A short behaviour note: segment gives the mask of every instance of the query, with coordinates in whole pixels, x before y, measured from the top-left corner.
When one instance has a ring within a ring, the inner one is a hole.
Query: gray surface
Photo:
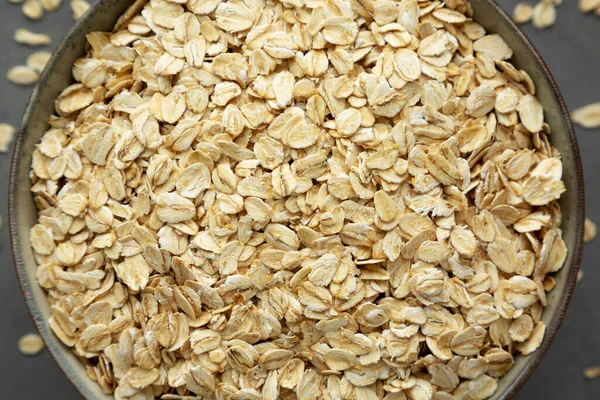
[[[600,257],[600,249],[595,242],[585,248],[582,268],[585,274],[576,291],[565,321],[551,349],[538,369],[516,398],[521,399],[600,399],[600,380],[588,381],[582,375],[583,368],[600,364],[600,270],[594,261]],[[4,228],[0,233],[0,258],[4,269],[0,285],[0,379],[2,399],[76,399],[81,398],[63,376],[47,352],[35,357],[25,357],[18,352],[17,341],[23,334],[34,331],[19,290],[12,264],[6,218],[7,200],[7,183],[10,164],[10,155],[0,155],[0,189],[5,195],[0,197],[0,213],[4,220]],[[526,25],[524,30],[545,59],[571,109],[583,105],[600,100],[600,18],[590,15],[582,16],[577,12],[577,0],[570,0],[558,9],[558,21],[555,26],[541,33]],[[0,121],[18,125],[31,89],[12,86],[3,78],[11,66],[25,63],[26,57],[34,50],[13,42],[11,38],[15,29],[25,27],[33,31],[51,34],[56,45],[73,23],[67,0],[59,11],[45,15],[41,21],[31,22],[22,15],[19,6],[0,0]],[[594,179],[594,174],[600,165],[600,130],[588,131],[577,128],[586,178],[588,217],[600,223],[600,210],[593,206],[600,198],[600,183]],[[500,4],[510,10],[519,1],[513,0],[499,0]]]

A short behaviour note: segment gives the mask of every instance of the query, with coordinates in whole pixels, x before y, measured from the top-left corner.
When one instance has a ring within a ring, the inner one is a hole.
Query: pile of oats
[[[432,1],[155,0],[138,2],[118,21],[115,31],[88,34],[89,52],[72,66],[75,80],[56,100],[56,113],[32,156],[32,189],[40,219],[31,231],[39,284],[47,290],[52,315],[48,323],[59,339],[84,361],[90,378],[118,399],[453,399],[487,399],[497,390],[497,381],[513,366],[515,353],[530,354],[540,346],[546,328],[540,317],[555,280],[549,275],[562,267],[567,250],[560,231],[561,213],[556,201],[564,191],[560,154],[548,143],[549,131],[530,76],[509,63],[514,51],[500,38],[472,20],[472,9],[465,0]]]

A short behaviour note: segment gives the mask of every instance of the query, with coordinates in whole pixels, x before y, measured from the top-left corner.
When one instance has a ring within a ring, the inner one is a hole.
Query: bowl
[[[88,378],[85,368],[78,358],[53,335],[47,323],[50,314],[49,305],[43,290],[36,282],[36,266],[29,242],[29,230],[36,222],[36,208],[30,190],[29,174],[33,150],[48,127],[45,120],[54,113],[54,101],[64,87],[72,82],[71,67],[76,59],[84,53],[86,34],[93,31],[110,31],[119,17],[135,0],[100,0],[95,2],[62,41],[48,64],[31,96],[14,146],[9,189],[9,212],[11,243],[18,277],[24,297],[34,322],[56,362],[83,397],[89,400],[105,400],[113,397],[103,393],[99,386]],[[512,61],[517,68],[527,70],[537,88],[537,95],[544,107],[546,120],[552,129],[551,142],[562,154],[564,172],[563,177],[567,190],[560,200],[563,216],[562,223],[563,237],[568,249],[568,257],[563,268],[554,275],[556,286],[548,295],[548,304],[542,317],[547,327],[545,338],[537,351],[528,356],[516,355],[514,367],[499,381],[498,389],[492,399],[510,399],[517,393],[541,361],[548,350],[563,320],[574,289],[582,253],[584,220],[585,216],[584,201],[583,176],[577,141],[564,103],[556,84],[541,57],[526,37],[505,12],[492,0],[471,0],[477,22],[484,26],[488,32],[500,34],[514,51]],[[137,5],[146,3],[138,1]]]

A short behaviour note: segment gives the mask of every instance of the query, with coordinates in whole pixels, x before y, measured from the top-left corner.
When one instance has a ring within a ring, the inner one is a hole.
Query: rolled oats
[[[39,51],[31,54],[27,59],[26,66],[30,68],[40,73],[41,73],[50,59],[52,55],[52,53],[48,51]]]
[[[25,16],[32,20],[37,20],[41,19],[44,13],[44,9],[40,0],[25,0],[22,6],[22,11]]]
[[[600,127],[600,103],[594,103],[574,110],[571,114],[572,120],[577,124],[585,128],[596,128]]]
[[[40,0],[40,2],[45,11],[50,12],[57,10],[61,5],[62,1],[63,0]]]
[[[600,377],[600,367],[589,367],[584,369],[584,376],[588,379],[594,379],[598,377]]]
[[[38,81],[39,77],[39,73],[34,69],[28,66],[17,66],[10,69],[7,73],[7,79],[14,84],[19,85],[29,86],[34,84]]]
[[[592,221],[586,217],[585,221],[584,230],[584,242],[587,243],[595,239],[597,231],[597,229],[596,224]]]
[[[25,44],[31,46],[38,46],[50,44],[53,41],[49,35],[38,33],[34,33],[22,28],[20,28],[15,31],[14,40],[19,43]]]
[[[513,20],[518,24],[523,24],[527,23],[531,21],[533,17],[533,7],[529,3],[523,2],[525,3],[520,3],[515,6],[513,13]]]
[[[29,356],[38,354],[43,350],[45,346],[43,341],[41,337],[37,334],[27,334],[19,339],[18,345],[19,351],[24,354]]]
[[[545,1],[541,1],[533,8],[533,14],[532,19],[534,27],[539,30],[542,30],[552,26],[556,21],[556,8],[552,2]]]
[[[8,152],[9,146],[13,139],[15,132],[15,128],[11,125],[4,123],[0,123],[0,152]]]
[[[600,1],[598,0],[580,0],[579,3],[579,10],[583,13],[587,13],[595,10],[599,10],[600,8]]]
[[[49,129],[32,154],[32,190],[38,210],[38,222],[30,231],[39,284],[47,291],[52,315],[48,324],[60,340],[89,362],[88,375],[115,398],[162,399],[212,398],[289,399],[345,398],[484,399],[494,395],[500,378],[513,366],[515,351],[528,355],[541,345],[546,329],[540,315],[567,251],[560,229],[560,209],[556,201],[564,191],[561,158],[548,142],[549,129],[531,77],[508,63],[514,52],[499,35],[486,33],[464,0],[443,3],[426,1],[324,2],[233,0],[139,0],[120,18],[114,33],[90,33],[88,52],[73,64],[74,83],[59,95]],[[37,73],[48,55],[31,56],[30,70]]]
[[[87,10],[90,6],[90,5],[87,1],[83,0],[71,0],[70,6],[72,11],[72,16],[74,20],[78,20]]]

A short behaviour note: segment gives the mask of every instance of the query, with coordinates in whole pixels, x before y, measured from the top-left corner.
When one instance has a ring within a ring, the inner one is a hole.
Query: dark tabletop
[[[581,373],[585,367],[600,366],[600,248],[600,238],[585,247],[582,268],[584,275],[576,290],[564,323],[544,360],[516,398],[520,400],[600,400],[600,380],[586,380]],[[0,399],[23,400],[37,399],[52,400],[67,400],[81,398],[65,378],[46,350],[35,357],[26,357],[18,351],[17,342],[22,335],[35,330],[24,305],[15,275],[10,247],[7,216],[7,192],[10,163],[10,154],[0,154],[0,191],[5,194],[0,197],[0,211],[3,221],[3,227],[0,233],[0,255],[2,274],[0,281]],[[529,25],[525,26],[524,30],[544,58],[555,78],[570,109],[600,101],[600,17],[580,14],[577,9],[578,0],[565,0],[563,5],[557,9],[557,24],[541,33]],[[23,27],[35,32],[46,33],[53,37],[53,45],[37,49],[51,50],[73,24],[68,0],[64,0],[60,10],[46,15],[39,21],[30,21],[20,12],[20,6],[0,0],[0,123],[6,122],[18,126],[31,89],[12,85],[5,78],[8,68],[17,65],[23,65],[32,48],[14,43],[12,37],[15,29]],[[585,171],[587,214],[590,219],[600,222],[600,207],[595,206],[600,199],[600,180],[595,180],[600,163],[600,130],[586,130],[576,127]],[[518,0],[499,0],[500,4],[511,12]]]

